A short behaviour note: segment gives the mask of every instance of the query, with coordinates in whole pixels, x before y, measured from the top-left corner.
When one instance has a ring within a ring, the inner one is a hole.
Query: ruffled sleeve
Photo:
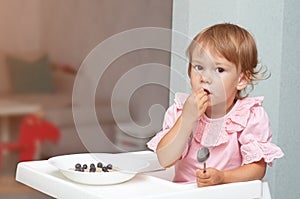
[[[163,129],[154,136],[147,144],[148,148],[154,151],[156,151],[157,146],[160,141],[170,130],[174,125],[180,115],[181,115],[184,103],[188,95],[183,93],[176,93],[175,95],[174,104],[169,107],[165,114],[164,119],[163,125]]]
[[[247,164],[258,161],[263,158],[265,162],[271,165],[272,161],[275,159],[283,157],[284,154],[280,148],[271,142],[272,138],[272,134],[270,128],[269,119],[267,114],[261,105],[262,99],[256,98],[257,103],[252,103],[251,108],[250,106],[247,122],[245,121],[241,124],[244,125],[245,123],[245,127],[240,136],[239,141],[241,145],[241,151],[243,164]]]

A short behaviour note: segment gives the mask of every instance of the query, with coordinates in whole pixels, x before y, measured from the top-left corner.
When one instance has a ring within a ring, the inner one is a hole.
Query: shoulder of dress
[[[241,100],[238,100],[237,105],[232,113],[228,115],[226,122],[226,128],[229,132],[236,131],[240,131],[246,127],[250,117],[253,112],[258,112],[256,111],[262,110],[262,105],[264,97],[248,97]]]
[[[263,96],[258,96],[260,97],[247,97],[243,99],[239,100],[238,101],[238,106],[244,108],[248,108],[246,107],[250,108],[256,106],[262,106],[264,98]]]

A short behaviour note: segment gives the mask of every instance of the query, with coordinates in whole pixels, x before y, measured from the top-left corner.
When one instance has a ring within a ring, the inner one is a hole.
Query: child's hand
[[[208,103],[208,96],[206,92],[202,89],[197,90],[197,91],[192,93],[187,99],[184,104],[182,115],[182,118],[189,121],[194,122],[196,122],[199,118],[205,111],[207,107]]]
[[[213,185],[222,184],[224,180],[224,172],[221,171],[213,168],[207,168],[205,173],[204,174],[203,169],[197,169],[196,172],[197,186],[200,187],[210,186]]]

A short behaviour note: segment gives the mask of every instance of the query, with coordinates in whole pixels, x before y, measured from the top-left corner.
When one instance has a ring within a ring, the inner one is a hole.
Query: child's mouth
[[[206,89],[204,89],[204,92],[208,93],[206,94],[209,95],[210,93],[210,91]]]

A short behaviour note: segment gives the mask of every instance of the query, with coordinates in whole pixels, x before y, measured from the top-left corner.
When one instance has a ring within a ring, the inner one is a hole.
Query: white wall
[[[222,22],[228,22],[237,24],[249,30],[254,36],[256,40],[258,49],[260,62],[268,67],[272,75],[270,79],[261,82],[256,86],[252,95],[265,95],[264,106],[269,115],[273,132],[273,142],[279,145],[286,154],[285,158],[275,161],[273,168],[268,168],[268,173],[266,178],[270,184],[273,198],[296,198],[295,196],[300,195],[296,183],[296,179],[299,179],[299,174],[296,170],[297,165],[299,165],[299,155],[296,154],[300,147],[296,143],[300,136],[296,131],[297,123],[300,117],[297,99],[299,99],[299,92],[294,92],[299,90],[299,69],[296,67],[299,62],[299,40],[298,38],[300,25],[298,21],[300,13],[296,10],[300,7],[298,1],[285,0],[229,0],[225,1],[195,0],[174,0],[173,5],[173,30],[181,32],[192,38],[202,29],[214,24]],[[177,56],[171,55],[171,75],[170,80],[171,91],[182,91],[189,92],[190,90],[188,81],[178,77],[177,72],[179,72],[187,78],[187,61]],[[172,50],[181,51],[183,56],[188,42],[174,38],[172,42]],[[171,92],[170,99],[171,103],[174,97]],[[291,153],[297,158],[292,159]],[[285,190],[290,190],[287,196]],[[283,185],[282,180],[283,178],[285,183]],[[296,117],[291,118],[292,114]]]
[[[278,141],[284,150],[285,156],[282,161],[278,161],[276,169],[275,191],[277,199],[284,198],[299,198],[300,194],[299,184],[300,174],[299,168],[300,162],[300,156],[298,153],[300,150],[299,142],[300,143],[299,125],[300,119],[300,105],[299,101],[300,97],[300,79],[299,81],[300,73],[299,67],[300,57],[299,59],[300,51],[300,42],[299,38],[300,32],[300,14],[299,10],[300,6],[300,1],[294,0],[286,0],[284,3],[283,31],[282,46],[282,58],[280,76],[279,118]]]

